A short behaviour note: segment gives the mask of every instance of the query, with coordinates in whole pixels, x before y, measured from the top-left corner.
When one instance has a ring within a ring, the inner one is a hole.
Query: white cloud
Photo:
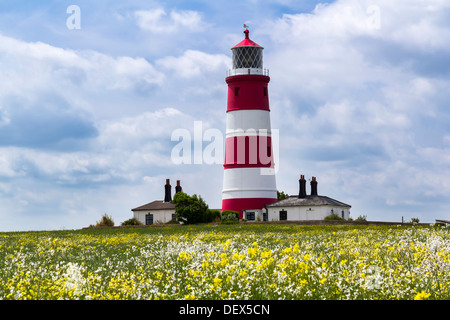
[[[167,15],[166,14],[165,10],[161,8],[150,10],[140,10],[135,12],[135,16],[137,20],[137,23],[140,28],[154,32],[164,32],[167,27],[162,21],[162,17]]]
[[[1,82],[7,84],[0,91],[4,94],[21,94],[25,88],[34,91],[50,87],[56,89],[61,93],[79,90],[80,86],[93,91],[104,90],[104,88],[111,90],[119,89],[126,90],[145,84],[150,85],[158,85],[162,83],[164,75],[156,70],[150,63],[142,58],[120,57],[116,58],[94,51],[77,51],[55,47],[41,42],[30,43],[0,35],[0,65],[4,71],[0,76]]]
[[[197,32],[202,30],[207,25],[203,22],[199,12],[191,10],[176,10],[174,9],[170,11],[169,16],[163,8],[158,8],[151,10],[139,10],[134,13],[138,27],[153,33],[162,33],[189,32]]]
[[[178,75],[185,78],[191,78],[200,75],[206,76],[212,72],[219,71],[224,73],[231,64],[231,59],[227,56],[223,54],[209,54],[196,50],[186,50],[182,56],[176,57],[170,56],[160,59],[155,63],[165,69],[173,71],[175,75]]]

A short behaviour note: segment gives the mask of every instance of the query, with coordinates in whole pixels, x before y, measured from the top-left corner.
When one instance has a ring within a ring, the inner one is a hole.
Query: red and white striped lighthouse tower
[[[267,69],[263,69],[263,47],[250,40],[248,28],[244,31],[245,39],[232,48],[232,69],[228,71],[226,79],[228,88],[225,153],[222,210],[230,210],[239,211],[241,219],[243,210],[250,209],[263,209],[264,205],[277,201],[276,183],[275,179],[268,93],[268,84],[270,80]]]

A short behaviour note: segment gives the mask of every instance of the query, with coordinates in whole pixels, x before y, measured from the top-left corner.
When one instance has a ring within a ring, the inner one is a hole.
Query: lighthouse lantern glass
[[[232,49],[233,57],[232,55],[233,69],[246,68],[256,68],[263,69],[262,47],[242,47],[237,47]]]

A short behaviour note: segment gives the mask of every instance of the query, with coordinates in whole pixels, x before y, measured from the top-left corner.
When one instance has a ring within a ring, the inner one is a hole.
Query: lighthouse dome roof
[[[249,35],[249,30],[247,29],[246,28],[244,32],[245,36],[245,39],[240,42],[232,48],[243,47],[258,47],[262,49],[264,48],[262,47],[256,43],[254,41],[250,40]]]

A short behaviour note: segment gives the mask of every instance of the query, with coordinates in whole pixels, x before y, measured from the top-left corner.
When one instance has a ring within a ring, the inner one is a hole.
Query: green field
[[[166,226],[162,227],[94,229],[63,231],[0,233],[0,299],[254,299],[450,299],[450,231],[443,226],[380,226],[328,225],[316,226],[261,224],[238,224],[232,225]]]

